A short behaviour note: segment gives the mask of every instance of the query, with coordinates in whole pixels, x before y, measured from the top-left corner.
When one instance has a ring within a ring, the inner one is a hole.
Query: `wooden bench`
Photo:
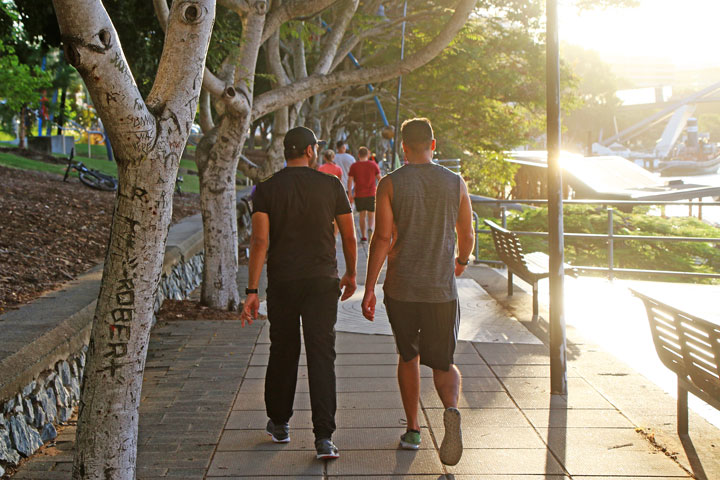
[[[537,321],[539,316],[538,293],[538,281],[549,276],[549,256],[542,252],[524,253],[518,235],[500,226],[489,220],[484,220],[485,224],[490,227],[496,252],[508,269],[508,296],[513,295],[513,273],[532,285],[533,299],[533,322]],[[575,268],[566,263],[564,272],[576,276],[577,272]]]
[[[689,314],[630,288],[632,294],[644,301],[650,325],[654,344],[658,355],[663,364],[677,375],[677,433],[683,435],[688,434],[688,391],[720,411],[720,325]]]

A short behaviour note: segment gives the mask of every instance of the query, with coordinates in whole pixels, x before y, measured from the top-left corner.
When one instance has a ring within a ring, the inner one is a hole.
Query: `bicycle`
[[[118,187],[118,180],[111,176],[100,172],[94,169],[89,169],[81,162],[73,163],[74,153],[74,148],[72,148],[68,160],[68,166],[65,173],[63,181],[67,181],[70,171],[74,170],[78,172],[78,176],[81,182],[87,186],[96,189],[106,191],[115,191]]]

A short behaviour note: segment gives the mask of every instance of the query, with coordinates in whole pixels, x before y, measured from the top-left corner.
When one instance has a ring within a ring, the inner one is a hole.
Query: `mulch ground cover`
[[[72,279],[104,260],[108,241],[115,193],[93,190],[81,184],[76,175],[64,183],[61,176],[45,173],[13,169],[0,166],[0,314],[26,303]],[[199,212],[199,195],[186,193],[181,196],[175,195],[173,206],[173,222]]]

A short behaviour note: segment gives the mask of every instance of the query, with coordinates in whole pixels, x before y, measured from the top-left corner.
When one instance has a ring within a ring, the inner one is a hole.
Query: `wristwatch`
[[[459,257],[456,257],[456,261],[459,265],[463,266],[467,266],[469,263],[469,258],[465,261],[464,262],[459,259]]]
[[[247,295],[252,294],[258,294],[258,289],[256,288],[246,288],[245,290],[245,294]]]

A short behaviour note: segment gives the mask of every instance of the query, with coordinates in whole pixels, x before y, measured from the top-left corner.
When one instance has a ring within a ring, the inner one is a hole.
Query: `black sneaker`
[[[268,420],[266,428],[266,433],[271,436],[273,442],[278,443],[290,443],[289,430],[289,425],[287,422],[283,423],[275,424],[272,420]]]
[[[339,458],[339,453],[338,449],[334,444],[330,438],[324,438],[320,439],[315,439],[315,446],[317,454],[316,458],[322,460]]]

